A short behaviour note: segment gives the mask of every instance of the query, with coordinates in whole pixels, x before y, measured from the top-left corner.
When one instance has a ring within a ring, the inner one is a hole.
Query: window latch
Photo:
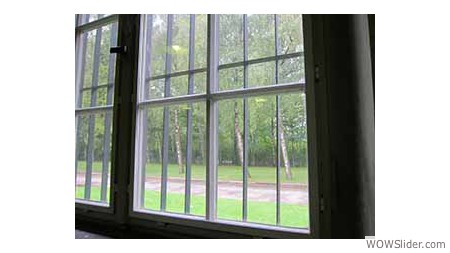
[[[127,47],[125,46],[118,46],[116,47],[111,47],[110,49],[110,53],[113,54],[113,53],[116,54],[125,54],[127,51]]]

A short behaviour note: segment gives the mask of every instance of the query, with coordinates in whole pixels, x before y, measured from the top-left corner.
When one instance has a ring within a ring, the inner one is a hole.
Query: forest
[[[246,43],[244,40],[243,15],[220,15],[219,32],[219,90],[228,90],[288,83],[305,83],[302,24],[301,15],[279,15],[275,23],[275,15],[247,15],[248,30]],[[145,83],[138,84],[145,99],[149,99],[205,93],[206,87],[207,43],[207,15],[195,15],[195,38],[190,41],[191,15],[174,15],[172,27],[172,41],[167,40],[168,15],[150,15],[151,28],[146,35],[148,40],[146,47],[147,58],[142,67],[145,74]],[[148,166],[155,164],[161,164],[164,144],[164,110],[168,111],[169,116],[168,157],[169,164],[177,166],[180,176],[185,172],[186,163],[188,132],[192,141],[190,149],[191,164],[205,166],[206,144],[206,108],[204,102],[196,102],[165,107],[146,107],[147,140],[145,153]],[[109,48],[115,45],[117,37],[117,24],[111,24],[102,28],[100,35],[96,29],[85,34],[85,51],[82,87],[79,92],[81,108],[112,105],[113,78],[115,65],[113,56],[109,54]],[[276,112],[277,108],[276,95],[247,98],[248,116],[248,164],[250,174],[261,167],[276,167],[276,149],[277,129]],[[306,101],[304,93],[280,94],[280,120],[279,124],[281,152],[281,162],[285,179],[291,180],[293,168],[307,167]],[[219,101],[219,171],[234,166],[242,166],[243,160],[244,124],[243,120],[244,98]],[[111,110],[107,112],[78,116],[77,160],[80,168],[84,168],[88,155],[89,127],[93,128],[92,161],[100,164],[104,159],[105,150],[110,149],[110,141],[105,143],[105,136],[111,134]],[[282,54],[288,56],[276,62],[275,58],[259,63],[248,65],[248,80],[244,81],[244,65],[226,68],[227,64],[271,57]],[[98,69],[94,68],[96,46],[100,47]],[[187,73],[173,77],[167,78],[167,74],[183,72]],[[188,130],[189,113],[192,120],[192,128]],[[171,57],[171,65],[167,66],[167,55]],[[244,44],[247,43],[248,53],[244,54]],[[190,53],[194,55],[192,63],[188,60]],[[277,28],[278,39],[274,37]],[[95,119],[93,125],[89,119]],[[97,81],[93,76],[98,75]]]

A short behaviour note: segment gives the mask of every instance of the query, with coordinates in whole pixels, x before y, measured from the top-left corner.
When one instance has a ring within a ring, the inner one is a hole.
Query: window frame
[[[80,86],[82,83],[81,79],[83,78],[81,69],[82,69],[84,59],[83,56],[82,34],[88,32],[98,29],[116,22],[119,26],[119,15],[116,14],[103,17],[91,22],[82,23],[82,19],[86,14],[76,14],[75,31],[75,113],[75,128],[77,128],[79,115],[94,115],[99,112],[104,113],[110,112],[112,123],[112,129],[110,133],[111,146],[110,155],[111,169],[109,174],[110,186],[109,195],[109,203],[105,203],[101,202],[75,198],[75,208],[84,213],[87,212],[97,212],[107,214],[114,214],[114,196],[115,186],[113,183],[113,146],[114,130],[115,104],[117,99],[116,95],[118,87],[115,84],[113,87],[112,105],[109,105],[82,107],[81,94],[83,92]],[[75,182],[76,184],[77,171],[75,173]],[[113,82],[115,83],[115,77],[117,74],[116,70]],[[117,70],[117,57],[115,67]],[[77,132],[75,141],[77,144]]]
[[[134,211],[135,151],[137,134],[135,130],[137,113],[136,93],[139,68],[131,69],[133,65],[127,66],[118,56],[116,64],[116,71],[114,91],[112,143],[110,203],[109,207],[76,201],[76,219],[80,218],[115,221],[119,224],[127,224],[133,227],[142,227],[152,228],[148,221],[155,221],[157,226],[175,224],[196,228],[206,229],[256,237],[285,238],[319,238],[320,233],[319,228],[325,226],[320,223],[322,211],[318,204],[322,200],[319,184],[319,174],[318,149],[320,145],[317,133],[319,130],[315,119],[321,117],[316,114],[316,100],[315,87],[318,81],[317,74],[316,58],[313,53],[313,36],[321,36],[313,33],[312,15],[303,15],[304,54],[306,91],[308,142],[308,159],[309,225],[309,230],[220,220],[210,221],[206,219],[177,214],[148,211]],[[76,64],[79,63],[78,49],[79,41],[79,33],[94,26],[100,26],[106,22],[116,19],[119,28],[117,45],[126,45],[130,49],[125,61],[138,63],[140,55],[139,51],[143,18],[130,17],[144,15],[111,15],[101,19],[76,27]],[[213,95],[207,87],[207,94],[196,94],[189,97],[178,97],[162,100],[153,100],[160,105],[178,103],[185,101],[191,102],[194,98],[200,100],[206,100],[207,115],[213,115],[209,109],[215,110],[218,100],[238,96],[249,96],[253,89],[258,89],[258,96],[279,93],[280,87],[263,86],[246,90],[232,91],[221,91]],[[208,50],[211,51],[218,39],[210,34],[211,29],[217,31],[216,15],[208,15],[208,20],[212,20],[215,25],[208,29]],[[122,131],[118,131],[118,117],[127,113],[131,114],[132,121],[127,123],[119,123],[128,125]],[[217,179],[216,170],[207,170],[207,185],[214,185]],[[207,69],[218,68],[218,50],[213,54],[209,55],[208,62],[215,62],[215,65],[207,64]],[[218,142],[211,137],[207,143],[213,150],[209,149],[208,157],[215,156],[210,153],[217,149]],[[208,131],[214,130],[217,126],[217,119],[207,116]],[[217,79],[218,72],[208,70],[207,79],[209,83]],[[123,37],[123,27],[132,27],[131,38]],[[126,145],[118,146],[118,139],[124,140],[125,136],[133,136]],[[297,87],[293,84],[283,85],[287,92],[294,91]],[[208,194],[207,199],[208,205],[214,205],[213,196]],[[122,151],[126,151],[126,156],[115,155]],[[131,105],[121,106],[127,101],[132,101]],[[207,164],[213,164],[214,159],[208,159]],[[217,190],[213,190],[213,194],[217,194]],[[218,35],[213,30],[212,34]],[[210,136],[209,131],[205,136]]]
[[[138,119],[142,120],[139,115],[139,105],[162,106],[184,103],[199,102],[206,102],[207,119],[206,132],[207,156],[206,185],[206,216],[202,217],[143,209],[138,209],[141,203],[140,196],[142,188],[137,182],[141,181],[140,176],[141,172],[137,167],[142,158],[139,149],[139,145],[135,145],[135,156],[137,160],[133,167],[133,173],[130,174],[132,191],[129,192],[129,199],[133,199],[133,204],[129,205],[129,213],[131,218],[202,228],[211,229],[226,232],[241,233],[253,236],[263,236],[285,238],[289,237],[300,238],[318,238],[318,199],[313,199],[316,195],[311,193],[317,190],[317,177],[315,164],[311,158],[314,152],[311,148],[315,131],[309,127],[314,124],[314,117],[309,113],[312,103],[309,90],[315,85],[291,83],[232,90],[219,90],[218,76],[219,72],[223,67],[219,67],[218,32],[218,15],[208,15],[208,22],[207,81],[206,94],[197,94],[148,100],[142,103],[142,94],[138,94],[136,114]],[[257,96],[298,92],[305,88],[307,108],[308,150],[308,181],[310,225],[309,229],[299,228],[293,228],[236,221],[222,220],[217,220],[217,170],[215,164],[217,164],[218,144],[217,135],[218,131],[218,103],[224,99],[237,98],[242,99]],[[309,49],[310,44],[306,42],[309,31],[309,23],[307,15],[303,15],[303,23],[305,62],[305,83],[311,84],[309,66],[310,60],[306,59],[306,53]],[[138,76],[140,82],[144,81],[142,66],[145,49],[144,26],[146,22],[146,16],[142,15],[140,26],[140,64]],[[262,59],[246,60],[240,62],[224,64],[225,68],[232,66],[247,66],[251,63],[268,62],[278,59],[287,58],[283,56],[273,56]],[[140,123],[136,120],[135,142],[142,140],[142,131],[139,127]],[[295,57],[302,53],[291,53],[286,57]]]

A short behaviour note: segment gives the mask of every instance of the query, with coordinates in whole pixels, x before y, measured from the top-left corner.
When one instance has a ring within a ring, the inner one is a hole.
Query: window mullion
[[[280,123],[280,97],[278,94],[276,97],[276,224],[279,225],[280,223],[281,195],[280,197],[281,187],[281,181],[280,183],[281,175],[281,167],[280,158],[281,154],[280,137],[280,131],[279,127]],[[275,32],[274,30],[275,44],[275,55],[278,56],[279,54],[278,28],[278,15],[274,14],[274,26]],[[275,62],[275,84],[279,84],[279,61],[278,58]]]
[[[148,143],[148,117],[146,108],[138,108],[136,129],[137,153],[136,155],[137,161],[138,174],[136,174],[136,187],[135,189],[138,194],[135,193],[135,207],[140,208],[144,208],[145,200],[146,167],[148,159],[147,155]],[[152,39],[153,15],[144,15],[143,21],[142,26],[143,25],[142,29],[146,29],[143,33],[142,39],[141,52],[142,56],[140,59],[142,66],[140,69],[140,77],[138,87],[138,105],[143,101],[149,100],[149,92],[148,83],[150,80],[148,79],[151,74],[151,57]]]
[[[169,107],[165,106],[164,108],[163,117],[163,153],[161,181],[161,211],[165,211],[166,207],[167,189],[168,169],[169,135],[169,129],[170,125],[169,118],[170,114]],[[172,56],[170,51],[172,46],[172,36],[173,18],[173,14],[168,14],[167,27],[166,61],[165,70],[166,75],[170,74],[172,65]],[[165,97],[170,97],[170,84],[171,80],[170,77],[166,77],[165,82]]]
[[[208,16],[208,52],[207,91],[207,97],[208,97],[206,105],[207,115],[207,150],[206,157],[207,155],[206,188],[206,220],[216,220],[217,214],[217,168],[218,162],[217,158],[218,150],[218,102],[211,98],[211,94],[215,93],[218,89],[218,45],[219,47],[218,38],[218,22],[219,16],[210,14]]]
[[[248,99],[244,97],[243,102],[243,117],[244,131],[243,154],[243,165],[242,163],[243,171],[243,209],[242,216],[243,222],[247,220],[248,208],[247,204],[248,196],[247,197],[248,189],[248,131],[249,133],[248,124]],[[248,63],[247,65],[248,59],[248,17],[245,13],[243,16],[243,40],[244,48],[243,46],[244,66],[244,84],[243,82],[244,89],[248,88]]]
[[[190,207],[191,197],[190,199],[191,191],[191,173],[192,151],[192,109],[193,111],[192,103],[189,103],[189,109],[187,113],[186,146],[186,159],[185,190],[185,213],[188,214],[190,213]],[[191,14],[190,17],[189,43],[189,67],[188,94],[190,95],[194,93],[194,76],[193,71],[195,67],[194,65],[195,45],[195,15]]]

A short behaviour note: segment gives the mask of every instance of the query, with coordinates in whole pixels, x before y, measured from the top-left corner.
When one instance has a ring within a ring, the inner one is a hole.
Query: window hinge
[[[324,212],[325,208],[325,205],[323,196],[321,196],[320,199],[320,204],[319,202],[320,208],[320,212]]]
[[[314,72],[315,82],[319,82],[320,80],[320,69],[319,65],[315,65]]]

